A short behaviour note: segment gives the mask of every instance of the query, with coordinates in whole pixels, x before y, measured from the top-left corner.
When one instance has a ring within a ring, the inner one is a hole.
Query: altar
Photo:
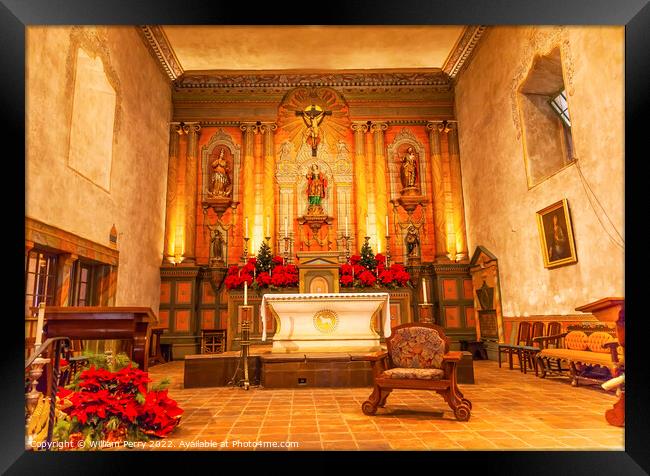
[[[372,352],[381,349],[380,340],[382,336],[376,329],[382,329],[383,337],[389,337],[391,332],[389,293],[332,293],[330,294],[265,294],[260,305],[260,316],[262,324],[262,341],[266,342],[267,312],[271,313],[276,322],[276,331],[272,338],[271,353],[316,352]]]

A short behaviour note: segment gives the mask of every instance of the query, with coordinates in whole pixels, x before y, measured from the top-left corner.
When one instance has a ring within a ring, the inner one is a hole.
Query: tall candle
[[[246,217],[245,220],[245,224],[244,237],[247,238],[248,238],[248,217]]]
[[[425,305],[426,303],[427,305],[427,294],[426,283],[425,278],[422,278],[423,299]]]
[[[264,236],[270,236],[270,219],[268,215],[266,218],[266,235]]]
[[[35,345],[36,347],[40,346],[42,342],[42,336],[44,323],[45,303],[41,302],[39,305],[38,310],[37,329],[36,327]]]
[[[244,305],[247,305],[247,290],[248,288],[247,281],[245,281],[244,286]]]
[[[369,236],[369,222],[368,215],[366,215],[366,236]]]
[[[385,220],[385,226],[386,236],[390,235],[389,234],[389,224],[388,215],[386,215]]]
[[[348,236],[348,217],[346,214],[345,221],[345,236]]]
[[[284,225],[285,231],[284,235],[286,239],[288,236],[288,218],[289,217],[285,216]]]

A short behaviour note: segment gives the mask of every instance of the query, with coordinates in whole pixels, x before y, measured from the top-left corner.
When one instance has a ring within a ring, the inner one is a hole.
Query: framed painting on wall
[[[542,252],[545,268],[552,268],[577,262],[574,239],[572,231],[572,227],[567,199],[563,199],[537,212],[536,213],[542,249]]]

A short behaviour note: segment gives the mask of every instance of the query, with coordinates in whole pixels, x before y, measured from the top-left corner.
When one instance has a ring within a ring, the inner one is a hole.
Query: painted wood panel
[[[163,304],[168,304],[170,303],[171,295],[171,282],[161,282],[160,293],[160,303]]]
[[[192,299],[192,282],[182,282],[180,281],[176,283],[176,304],[190,304]]]
[[[201,312],[201,329],[211,329],[216,328],[215,323],[215,311],[210,309],[203,309]]]
[[[471,279],[464,279],[463,282],[463,295],[464,299],[468,299],[469,300],[473,299],[473,284]]]
[[[461,326],[460,319],[460,310],[459,306],[445,306],[444,310],[445,314],[446,327],[450,328],[459,327]]]
[[[456,279],[442,279],[443,295],[444,300],[454,300],[458,299],[458,287]]]
[[[177,310],[175,313],[175,321],[174,330],[178,332],[178,331],[185,332],[189,332],[190,328],[190,310]]]

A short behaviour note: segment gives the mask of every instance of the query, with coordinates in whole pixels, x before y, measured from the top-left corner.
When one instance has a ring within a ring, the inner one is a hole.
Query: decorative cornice
[[[32,218],[25,217],[25,239],[35,244],[54,249],[60,252],[70,253],[83,257],[92,259],[113,266],[117,266],[119,262],[119,251],[110,247],[92,241]]]
[[[307,73],[279,71],[275,72],[245,71],[236,72],[216,71],[188,71],[174,81],[175,87],[180,89],[209,88],[291,88],[309,86],[347,87],[358,86],[364,87],[373,86],[448,86],[450,83],[448,75],[436,68],[428,71],[400,72],[386,71],[364,72],[352,71]]]
[[[141,25],[140,30],[145,44],[149,50],[158,61],[166,75],[173,81],[180,77],[184,73],[183,69],[170,44],[164,32],[160,26],[152,25]]]
[[[475,47],[487,26],[475,25],[466,26],[458,41],[442,67],[442,71],[447,74],[450,78],[455,78],[463,67],[468,61]]]

